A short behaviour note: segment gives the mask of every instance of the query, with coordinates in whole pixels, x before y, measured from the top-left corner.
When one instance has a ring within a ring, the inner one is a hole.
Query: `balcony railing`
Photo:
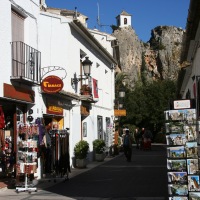
[[[24,43],[20,41],[16,41],[11,43],[12,47],[12,70],[11,79],[12,81],[25,82],[31,85],[40,84],[41,74],[41,52]]]

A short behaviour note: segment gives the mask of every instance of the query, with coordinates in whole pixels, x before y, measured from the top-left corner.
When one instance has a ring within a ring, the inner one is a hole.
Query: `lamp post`
[[[123,112],[124,102],[125,92],[125,88],[124,86],[119,88],[116,94],[115,109],[115,114],[113,124],[114,122],[113,130],[114,128],[113,134],[114,134],[113,138],[118,138],[118,136],[120,136],[121,120],[121,116],[125,116],[120,112]]]
[[[80,76],[82,77],[78,78],[76,77],[76,73],[74,74],[74,78],[71,78],[71,84],[74,89],[75,85],[80,81],[85,80],[89,78],[91,73],[91,67],[93,63],[89,60],[89,57],[85,57],[85,59],[82,63],[82,64],[84,75],[81,74]]]

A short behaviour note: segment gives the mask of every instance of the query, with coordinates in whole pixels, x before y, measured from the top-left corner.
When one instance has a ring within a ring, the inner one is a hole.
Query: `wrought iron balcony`
[[[24,43],[20,41],[16,41],[11,43],[12,47],[12,68],[11,81],[15,81],[31,85],[39,85],[41,80],[41,52]]]

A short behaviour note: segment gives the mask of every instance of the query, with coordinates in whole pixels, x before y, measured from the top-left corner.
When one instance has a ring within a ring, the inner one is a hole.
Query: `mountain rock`
[[[127,27],[119,28],[112,33],[117,38],[119,46],[119,56],[121,72],[124,72],[127,76],[127,81],[130,87],[134,87],[135,82],[141,79],[141,75],[145,73],[145,76],[148,81],[157,80],[163,80],[165,79],[176,80],[178,76],[178,72],[181,66],[180,61],[183,37],[185,33],[185,30],[172,26],[158,26],[151,30],[151,36],[150,40],[146,43],[142,42],[138,37],[134,29],[130,26]]]

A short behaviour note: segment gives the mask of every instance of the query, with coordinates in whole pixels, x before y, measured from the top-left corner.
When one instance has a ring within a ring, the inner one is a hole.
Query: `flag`
[[[92,92],[93,98],[94,100],[98,100],[99,99],[98,90],[98,81],[96,79],[92,78]]]

